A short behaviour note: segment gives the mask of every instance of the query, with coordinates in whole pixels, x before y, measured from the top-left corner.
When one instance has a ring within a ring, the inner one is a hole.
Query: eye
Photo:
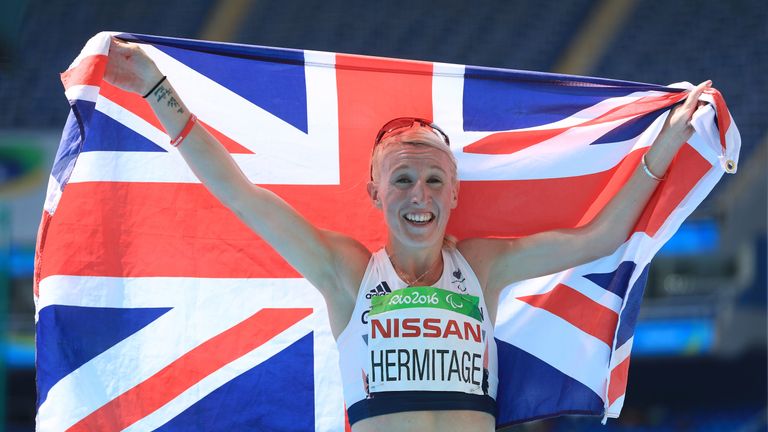
[[[434,176],[429,178],[428,177],[427,183],[434,184],[439,184],[443,183],[443,182],[442,178]]]
[[[396,177],[395,182],[397,184],[410,184],[412,181],[409,177],[405,176],[398,176],[400,177]]]

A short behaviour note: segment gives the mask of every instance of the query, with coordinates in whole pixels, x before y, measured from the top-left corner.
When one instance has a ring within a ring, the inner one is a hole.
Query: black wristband
[[[143,97],[145,99],[153,92],[166,80],[166,76],[163,76],[157,83],[157,84],[150,89]]]

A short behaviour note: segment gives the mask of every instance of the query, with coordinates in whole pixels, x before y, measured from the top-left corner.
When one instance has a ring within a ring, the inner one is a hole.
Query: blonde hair
[[[443,248],[445,249],[452,250],[456,250],[458,241],[457,237],[454,236],[446,233],[444,236],[443,241]]]
[[[381,158],[384,148],[395,144],[420,146],[419,145],[431,147],[439,150],[447,154],[451,163],[451,168],[450,173],[453,181],[456,182],[458,178],[457,171],[457,162],[455,157],[449,146],[434,132],[425,127],[413,127],[409,128],[403,128],[402,131],[396,131],[384,138],[374,149],[371,159],[371,174],[374,182],[378,182],[378,169],[381,162]]]

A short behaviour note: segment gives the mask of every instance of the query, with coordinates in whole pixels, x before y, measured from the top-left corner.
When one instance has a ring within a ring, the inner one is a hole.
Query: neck
[[[442,243],[431,247],[416,249],[408,248],[389,242],[385,248],[393,266],[398,274],[406,283],[414,285],[430,285],[438,281],[443,272],[442,251]]]

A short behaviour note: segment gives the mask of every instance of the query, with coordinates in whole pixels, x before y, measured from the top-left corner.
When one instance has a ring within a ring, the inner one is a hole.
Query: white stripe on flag
[[[606,410],[604,417],[609,418],[618,418],[620,414],[621,409],[625,400],[625,395],[622,395],[616,399],[613,404],[610,405]]]
[[[455,152],[458,162],[460,180],[533,180],[545,178],[563,178],[593,174],[609,170],[617,164],[632,150],[650,146],[666,117],[664,113],[647,130],[637,137],[629,140],[598,145],[589,145],[590,141],[595,140],[624,121],[609,122],[591,126],[570,129],[550,139],[511,154],[491,155],[459,152]]]
[[[203,121],[255,153],[258,157],[253,163],[251,175],[255,175],[263,170],[273,171],[272,164],[277,163],[291,167],[294,180],[289,184],[339,184],[339,153],[337,92],[335,68],[329,66],[335,63],[334,54],[306,51],[305,56],[313,65],[304,67],[306,90],[308,133],[305,133],[225,87],[151,46],[144,48],[167,76],[191,111]],[[275,182],[266,177],[259,177],[259,183]]]
[[[604,393],[605,376],[610,350],[606,344],[548,312],[518,300],[502,298],[507,294],[503,294],[499,304],[504,303],[504,309],[499,309],[495,337],[519,348],[538,358],[568,376],[582,383],[601,397]]]
[[[56,178],[50,175],[49,178],[46,193],[46,197],[44,205],[44,210],[51,214],[54,214],[62,194],[61,186]]]
[[[579,275],[582,274],[594,273],[593,266],[581,266],[569,272],[570,276],[563,283],[569,287],[577,291],[596,303],[613,311],[618,313],[621,307],[622,302],[622,298],[615,294],[597,285],[593,282]]]
[[[96,102],[96,100],[99,94],[100,88],[96,86],[86,85],[73,85],[65,90],[65,95],[70,102],[74,102],[76,100],[83,100],[92,102]]]
[[[622,345],[615,350],[612,355],[609,369],[611,370],[614,368],[630,356],[632,347],[633,346],[634,336],[629,339]]]
[[[96,55],[107,55],[110,46],[111,36],[120,34],[116,32],[104,31],[98,33],[89,39],[79,54],[70,65],[68,69],[71,69],[79,65],[84,58]]]

